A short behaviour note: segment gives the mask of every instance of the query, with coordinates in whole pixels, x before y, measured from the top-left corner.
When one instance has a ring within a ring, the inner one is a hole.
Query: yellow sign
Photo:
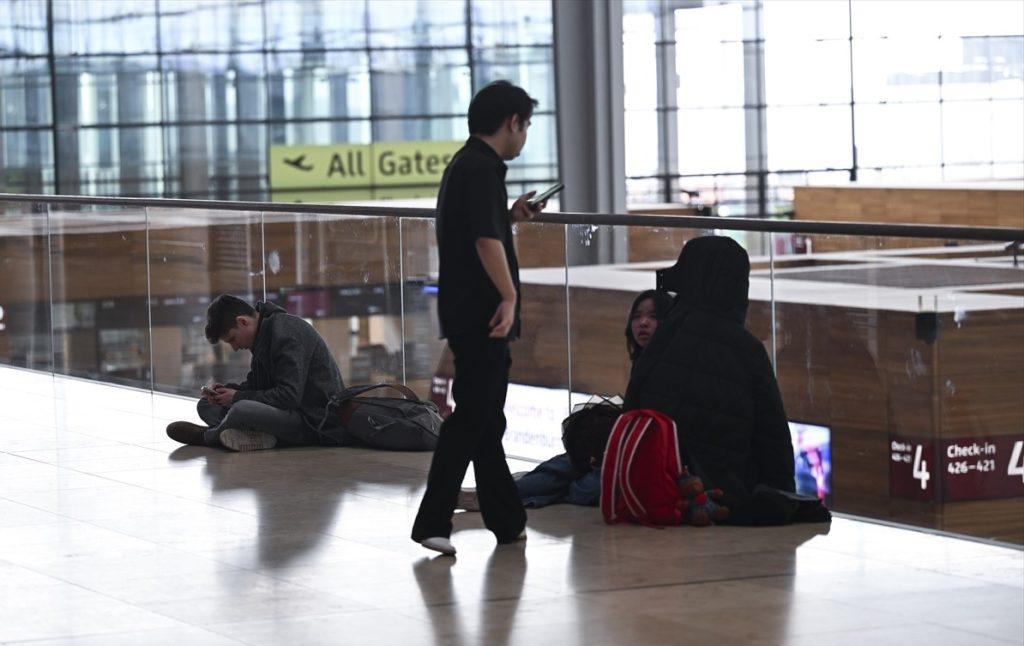
[[[270,187],[275,201],[318,202],[416,197],[434,197],[444,169],[463,142],[459,141],[407,141],[358,144],[273,146],[270,150]]]

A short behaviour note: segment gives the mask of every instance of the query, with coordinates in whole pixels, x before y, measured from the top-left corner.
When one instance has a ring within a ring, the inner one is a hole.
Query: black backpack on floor
[[[595,468],[600,468],[605,450],[612,428],[622,411],[621,401],[617,398],[611,399],[597,396],[585,404],[577,405],[572,412],[562,423],[562,437],[563,445],[576,472],[580,474],[584,474]]]

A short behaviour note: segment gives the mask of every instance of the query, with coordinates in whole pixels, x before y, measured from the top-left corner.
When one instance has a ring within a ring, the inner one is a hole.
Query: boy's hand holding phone
[[[216,403],[215,399],[218,395],[218,390],[224,388],[223,384],[217,383],[201,386],[201,395],[208,401],[212,403]]]

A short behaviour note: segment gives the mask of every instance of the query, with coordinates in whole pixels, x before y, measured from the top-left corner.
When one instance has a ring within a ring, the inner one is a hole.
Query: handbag
[[[421,399],[408,387],[398,384],[355,385],[331,397],[328,402],[324,418],[316,432],[343,446],[353,446],[392,451],[432,451],[436,446],[442,419],[435,404]],[[368,396],[371,392],[388,389],[398,393],[399,397],[378,395]],[[335,417],[337,431],[323,431],[324,426],[331,416]]]

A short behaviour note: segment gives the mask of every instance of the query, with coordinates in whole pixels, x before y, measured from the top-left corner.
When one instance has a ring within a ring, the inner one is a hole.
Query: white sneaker
[[[238,429],[226,429],[220,433],[219,439],[222,445],[229,449],[240,452],[267,449],[273,448],[276,444],[277,440],[275,436],[262,432]]]
[[[448,538],[442,537],[431,537],[421,541],[421,545],[426,548],[448,556],[456,556],[456,550]]]

